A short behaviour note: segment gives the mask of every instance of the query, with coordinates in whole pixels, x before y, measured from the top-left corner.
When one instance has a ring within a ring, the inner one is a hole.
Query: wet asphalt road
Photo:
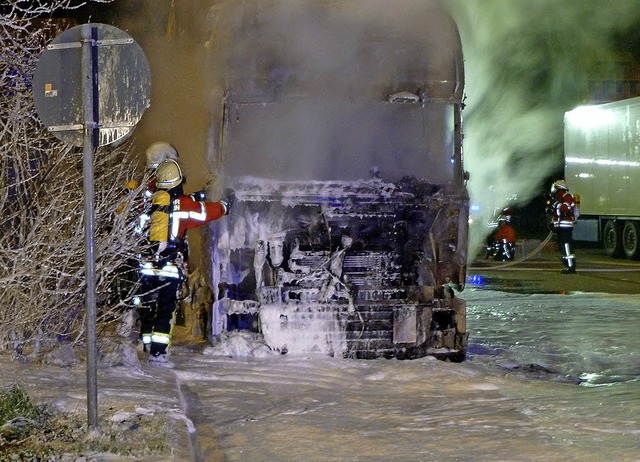
[[[513,262],[496,262],[484,259],[482,254],[467,269],[467,287],[473,287],[517,293],[561,293],[590,292],[620,294],[640,294],[640,260],[615,259],[607,256],[603,249],[576,246],[575,252],[577,265],[577,274],[560,274],[563,267],[560,253],[551,242],[538,252],[518,255]]]

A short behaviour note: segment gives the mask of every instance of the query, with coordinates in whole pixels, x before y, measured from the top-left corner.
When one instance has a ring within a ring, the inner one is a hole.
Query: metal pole
[[[87,382],[87,405],[88,431],[97,431],[98,427],[97,396],[97,355],[95,266],[94,243],[94,182],[93,159],[95,140],[96,121],[94,117],[95,102],[94,95],[97,83],[94,74],[94,49],[95,43],[92,36],[97,29],[86,23],[82,28],[82,90],[84,114],[83,170],[84,188],[85,260],[86,300]]]

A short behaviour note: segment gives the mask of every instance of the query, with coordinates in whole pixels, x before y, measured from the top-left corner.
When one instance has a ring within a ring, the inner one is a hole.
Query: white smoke
[[[224,147],[226,173],[290,179],[366,179],[372,167],[378,166],[382,178],[393,181],[409,174],[426,177],[435,183],[446,183],[451,176],[450,152],[444,152],[451,143],[438,128],[449,115],[444,107],[415,111],[385,104],[390,95],[400,92],[417,93],[421,91],[433,98],[450,98],[456,88],[455,57],[459,50],[459,40],[449,17],[436,7],[437,1],[405,0],[390,3],[386,0],[293,1],[243,0],[222,3],[211,9],[211,76],[224,83],[217,86],[230,102],[261,103],[230,110],[227,143]],[[277,105],[261,104],[276,101]]]
[[[471,176],[469,186],[472,203],[480,205],[483,221],[489,220],[495,208],[503,207],[507,198],[516,194],[519,204],[525,204],[547,189],[544,179],[562,169],[563,113],[581,102],[586,95],[587,79],[608,78],[612,80],[623,78],[622,69],[615,69],[612,41],[614,34],[627,28],[640,17],[640,1],[634,0],[540,0],[524,1],[502,0],[449,0],[461,33],[465,58],[466,85],[465,136],[464,144],[466,167]],[[482,223],[471,228],[470,256],[487,234],[488,228]]]
[[[562,114],[582,101],[589,76],[614,79],[622,74],[603,65],[612,61],[612,34],[628,29],[640,17],[640,0],[443,0],[449,5],[461,32],[466,66],[465,167],[471,174],[469,185],[472,202],[481,204],[485,221],[496,207],[502,207],[506,198],[515,193],[522,205],[548,188],[544,180],[562,166]],[[213,145],[219,133],[211,131],[211,118],[218,115],[220,108],[211,103],[211,81],[203,70],[217,25],[211,21],[218,6],[241,1],[203,0],[196,2],[172,2],[168,0],[121,0],[113,10],[114,21],[105,21],[124,28],[142,45],[150,60],[153,70],[152,104],[135,133],[143,146],[158,139],[169,139],[177,145],[187,166],[191,187],[198,187],[203,181],[202,167],[209,160],[209,170],[216,172],[210,160],[215,157],[204,147]],[[331,82],[344,77],[344,61],[331,62],[331,57],[324,54],[312,26],[308,24],[315,10],[308,10],[305,17],[293,17],[287,9],[278,12],[287,24],[294,20],[310,40],[289,44],[292,56],[310,56],[318,48],[317,60],[332,71]],[[362,23],[380,24],[393,15],[403,14],[403,1],[351,2],[359,7]],[[356,41],[349,38],[355,29],[346,27],[334,36],[357,53]],[[338,2],[327,0],[304,0],[307,4],[326,5],[330,14],[339,14]],[[472,227],[471,250],[482,241],[487,227]],[[399,33],[418,31],[425,26],[417,16],[407,20],[408,27]],[[262,0],[266,6],[286,3]],[[352,17],[354,8],[343,6]],[[286,79],[286,74],[270,77]],[[370,30],[363,26],[359,31]]]

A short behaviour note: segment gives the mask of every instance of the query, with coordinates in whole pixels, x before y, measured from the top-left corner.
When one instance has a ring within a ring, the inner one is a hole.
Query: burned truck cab
[[[233,329],[248,329],[261,334],[272,349],[285,353],[317,353],[354,358],[414,358],[428,355],[458,361],[465,357],[467,342],[465,302],[454,294],[464,288],[467,253],[468,202],[462,158],[463,59],[456,23],[436,1],[404,0],[389,11],[385,0],[337,0],[325,2],[252,1],[220,5],[214,13],[216,28],[210,42],[218,48],[212,60],[220,101],[212,147],[221,185],[234,189],[236,200],[229,219],[215,222],[210,229],[211,282],[216,291],[212,314],[212,337]]]

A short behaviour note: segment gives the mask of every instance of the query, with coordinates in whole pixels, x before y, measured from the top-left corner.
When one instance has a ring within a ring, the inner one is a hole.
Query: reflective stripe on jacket
[[[224,202],[210,202],[198,201],[188,195],[181,195],[172,199],[170,192],[163,190],[157,190],[154,194],[152,200],[152,210],[149,240],[153,243],[172,242],[184,238],[188,229],[197,227],[226,215],[228,211]]]
[[[227,214],[227,210],[223,202],[211,202],[197,201],[188,195],[185,195],[173,200],[170,220],[171,226],[169,237],[171,241],[184,238],[187,230],[198,227],[208,222],[213,221]]]

